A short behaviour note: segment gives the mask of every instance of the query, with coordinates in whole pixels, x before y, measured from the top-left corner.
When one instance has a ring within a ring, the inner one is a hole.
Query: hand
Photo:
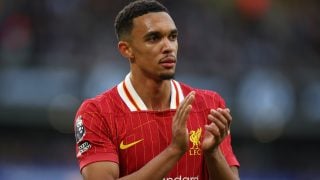
[[[190,92],[179,106],[173,118],[172,127],[172,139],[171,146],[178,150],[182,154],[184,154],[188,147],[189,143],[189,138],[188,131],[186,123],[189,117],[190,112],[192,108],[192,104],[195,98],[195,92],[193,91],[191,92]]]
[[[224,109],[218,108],[217,110],[211,109],[208,118],[211,122],[209,125],[205,125],[205,133],[202,144],[202,149],[204,153],[211,153],[215,151],[219,145],[228,134],[230,129],[230,125],[232,120],[232,116],[230,115],[230,111],[228,108]]]

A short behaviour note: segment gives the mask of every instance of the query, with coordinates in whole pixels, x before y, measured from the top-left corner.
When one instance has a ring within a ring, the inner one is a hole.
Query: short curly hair
[[[115,19],[115,23],[114,24],[116,35],[118,39],[119,40],[123,39],[124,36],[130,34],[133,28],[133,19],[148,13],[157,12],[165,12],[169,13],[166,7],[157,1],[153,0],[139,0],[132,2],[125,6],[118,14]]]

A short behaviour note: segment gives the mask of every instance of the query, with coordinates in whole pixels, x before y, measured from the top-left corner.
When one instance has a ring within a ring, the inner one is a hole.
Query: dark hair
[[[127,5],[120,11],[116,17],[114,26],[115,26],[116,35],[119,41],[125,35],[126,35],[130,34],[133,28],[133,19],[139,16],[141,16],[148,13],[155,12],[168,12],[167,8],[165,7],[160,3],[154,0],[139,0],[132,2]]]

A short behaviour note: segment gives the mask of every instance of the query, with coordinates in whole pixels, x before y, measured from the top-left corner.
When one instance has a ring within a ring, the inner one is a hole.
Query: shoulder
[[[204,104],[207,106],[212,107],[223,107],[225,106],[225,102],[221,95],[217,92],[212,90],[203,89],[192,87],[191,86],[181,82],[179,82],[180,85],[184,95],[186,96],[189,92],[194,91],[196,92],[196,102],[200,104]]]
[[[119,106],[119,101],[121,101],[117,92],[116,87],[114,87],[94,97],[90,98],[84,100],[79,108],[79,111],[95,112],[99,111],[108,112],[113,112],[117,107],[118,104]]]

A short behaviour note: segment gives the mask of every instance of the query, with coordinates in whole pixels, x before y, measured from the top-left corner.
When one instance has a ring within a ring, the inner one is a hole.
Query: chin
[[[164,74],[160,74],[161,81],[162,80],[169,80],[174,78],[175,74],[176,73],[168,73]]]

